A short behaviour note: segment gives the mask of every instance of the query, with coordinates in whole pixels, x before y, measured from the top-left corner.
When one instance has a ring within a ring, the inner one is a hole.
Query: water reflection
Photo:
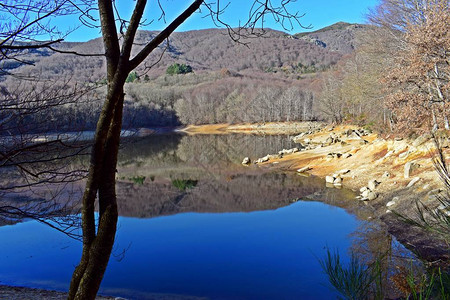
[[[326,281],[316,259],[325,253],[324,246],[337,247],[343,255],[352,249],[362,252],[368,260],[381,250],[390,252],[396,244],[382,227],[369,225],[374,223],[357,221],[367,219],[370,213],[363,204],[355,200],[352,191],[326,188],[322,179],[266,171],[255,165],[244,167],[240,163],[244,156],[255,158],[294,146],[286,136],[254,136],[244,135],[198,136],[163,135],[125,141],[120,154],[117,190],[120,221],[113,258],[108,267],[102,286],[103,293],[142,299],[160,294],[190,295],[215,299],[324,299],[336,296],[324,285]],[[34,222],[11,226],[0,227],[0,235],[8,244],[0,250],[1,283],[67,290],[73,268],[78,261],[81,245]]]

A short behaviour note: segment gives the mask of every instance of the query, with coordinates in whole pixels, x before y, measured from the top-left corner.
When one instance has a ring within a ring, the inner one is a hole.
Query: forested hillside
[[[317,100],[322,89],[324,74],[332,72],[346,61],[358,42],[358,35],[366,30],[366,26],[343,23],[339,23],[314,32],[294,35],[268,29],[261,38],[243,39],[239,42],[232,41],[225,29],[211,29],[174,33],[168,42],[154,52],[130,77],[126,88],[125,127],[170,126],[189,124],[288,121],[310,120],[328,117]],[[32,84],[11,76],[1,82],[2,97],[13,102],[36,93],[40,99],[51,91],[56,94],[50,98],[66,99],[52,104],[46,115],[32,114],[10,124],[10,128],[24,128],[28,131],[69,130],[91,129],[96,125],[90,120],[95,120],[100,108],[99,104],[104,94],[105,65],[101,38],[82,43],[61,43],[59,50],[74,52],[83,55],[77,55],[45,51],[21,54],[22,59],[26,58],[35,65],[2,65],[6,69],[24,78],[32,78]],[[167,68],[176,63],[187,65],[192,73],[180,74],[166,73]],[[140,31],[134,51],[140,50],[140,44],[158,32]],[[38,127],[30,128],[25,125],[30,124],[37,120]]]

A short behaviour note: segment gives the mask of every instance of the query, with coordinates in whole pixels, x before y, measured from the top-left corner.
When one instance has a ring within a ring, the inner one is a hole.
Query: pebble
[[[407,186],[407,188],[411,187],[420,180],[420,177],[415,177],[415,178],[411,180]]]

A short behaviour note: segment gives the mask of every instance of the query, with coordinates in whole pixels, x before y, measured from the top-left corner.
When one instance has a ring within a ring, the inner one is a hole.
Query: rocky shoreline
[[[419,200],[430,208],[450,215],[450,207],[444,207],[435,197],[444,191],[431,159],[431,153],[435,147],[429,135],[424,135],[411,140],[398,138],[392,139],[379,138],[376,134],[354,126],[328,126],[320,129],[316,128],[297,135],[292,139],[299,145],[292,149],[284,149],[275,154],[269,154],[260,158],[245,158],[242,164],[249,165],[253,161],[257,166],[287,172],[295,172],[303,176],[316,176],[324,178],[325,184],[331,188],[348,188],[360,194],[355,201],[362,201],[373,210],[374,217],[380,219],[387,227],[389,232],[419,257],[432,265],[446,267],[450,267],[450,246],[436,235],[422,229],[405,224],[398,215],[410,218],[417,218],[417,210],[416,201]],[[444,144],[444,153],[448,154],[448,138]]]

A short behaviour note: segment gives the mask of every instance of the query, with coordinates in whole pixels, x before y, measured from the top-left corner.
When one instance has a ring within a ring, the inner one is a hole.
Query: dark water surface
[[[244,167],[239,164],[245,155],[254,158],[294,146],[286,136],[188,136],[169,135],[150,137],[133,142],[127,142],[122,150],[118,171],[118,196],[120,217],[115,247],[101,287],[101,293],[136,299],[154,299],[159,295],[177,295],[182,299],[208,298],[214,299],[336,299],[317,260],[326,254],[325,247],[339,250],[344,261],[348,261],[350,249],[366,256],[381,249],[390,250],[397,245],[390,236],[377,225],[364,221],[365,210],[349,191],[324,188],[323,180],[301,177],[295,174],[269,173],[255,166]],[[0,227],[0,284],[18,285],[67,291],[72,273],[81,256],[81,243],[35,221]],[[323,202],[309,201],[320,198]]]

